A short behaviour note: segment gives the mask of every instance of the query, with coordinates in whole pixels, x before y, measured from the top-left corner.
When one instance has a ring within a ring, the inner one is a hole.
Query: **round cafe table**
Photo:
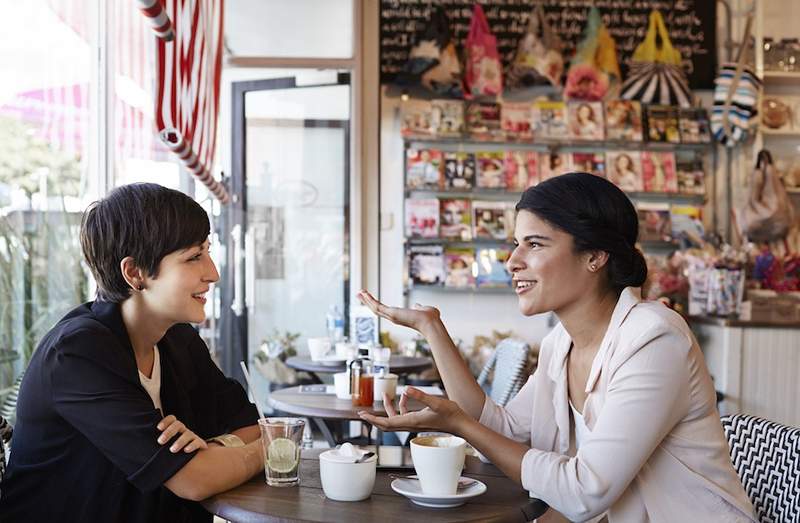
[[[319,373],[328,374],[343,372],[346,370],[346,360],[330,360],[314,361],[309,358],[295,356],[287,359],[285,364],[292,369],[309,373],[317,383],[323,383],[317,374]],[[392,356],[389,361],[390,369],[392,373],[400,375],[405,375],[422,371],[432,367],[433,363],[432,358],[424,357]]]
[[[464,506],[448,509],[420,507],[391,489],[390,484],[395,477],[409,475],[409,471],[402,472],[378,470],[372,496],[360,502],[337,502],[326,498],[321,486],[318,455],[325,449],[306,449],[301,454],[299,487],[268,487],[263,472],[238,487],[204,500],[202,504],[209,512],[235,523],[278,522],[330,522],[379,521],[383,523],[422,521],[428,523],[473,522],[521,522],[530,521],[542,515],[548,508],[542,500],[531,499],[526,491],[505,476],[493,465],[483,463],[471,456],[467,456],[463,474],[486,484],[487,490],[484,494],[468,500]]]

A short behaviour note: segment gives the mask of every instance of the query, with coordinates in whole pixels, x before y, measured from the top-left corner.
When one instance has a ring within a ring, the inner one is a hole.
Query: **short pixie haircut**
[[[151,183],[136,183],[116,188],[104,198],[90,205],[83,214],[81,226],[80,239],[84,257],[97,283],[97,300],[121,303],[130,296],[132,290],[123,277],[120,267],[121,260],[128,256],[132,257],[136,265],[152,277],[157,277],[159,264],[165,256],[178,250],[202,244],[209,237],[210,225],[206,211],[194,200],[182,192]]]

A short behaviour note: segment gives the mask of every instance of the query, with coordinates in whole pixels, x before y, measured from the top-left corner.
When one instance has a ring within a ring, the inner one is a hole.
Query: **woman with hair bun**
[[[632,522],[649,521],[754,521],[753,509],[732,466],[716,406],[714,387],[698,344],[681,316],[659,303],[642,301],[640,289],[648,273],[643,255],[636,247],[638,223],[635,207],[619,188],[602,178],[584,172],[557,176],[525,191],[517,205],[514,250],[507,263],[523,316],[554,312],[560,322],[541,342],[538,367],[517,395],[504,407],[498,406],[479,388],[433,307],[389,308],[363,290],[359,298],[381,317],[420,332],[430,344],[449,398],[430,396],[410,387],[407,395],[428,405],[424,410],[407,413],[405,394],[399,401],[399,414],[385,397],[389,418],[362,414],[363,419],[385,430],[438,430],[460,435],[533,496],[547,502],[551,508],[541,520]]]

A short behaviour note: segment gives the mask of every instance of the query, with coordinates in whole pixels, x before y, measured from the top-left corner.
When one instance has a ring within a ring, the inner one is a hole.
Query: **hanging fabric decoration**
[[[465,46],[466,50],[465,97],[469,99],[479,96],[497,96],[503,92],[502,66],[497,48],[496,37],[492,34],[487,20],[481,5],[476,3],[474,7],[470,27]]]
[[[172,41],[175,37],[173,27],[170,19],[167,15],[161,0],[137,0],[140,9],[149,22],[157,37],[166,41]]]
[[[461,75],[462,71],[452,34],[448,18],[443,7],[437,5],[433,10],[425,26],[415,36],[405,69],[399,79],[401,84],[421,84],[428,89],[440,95],[461,98],[462,94],[461,86],[462,80]]]
[[[617,58],[616,43],[603,23],[599,11],[596,7],[592,7],[587,18],[587,24],[582,41],[578,44],[575,55],[568,71],[564,95],[566,100],[577,100],[598,101],[606,97],[612,85],[618,85],[621,77]]]
[[[763,150],[758,153],[756,166],[750,177],[747,202],[735,215],[740,234],[752,241],[767,242],[785,238],[794,221],[794,214],[793,207],[782,181],[774,166],[771,154],[767,150]]]
[[[229,196],[224,186],[213,178],[211,171],[214,158],[218,113],[222,57],[224,0],[165,0],[166,15],[175,22],[175,39],[172,43],[159,38],[157,42],[157,60],[155,120],[159,135],[170,150],[179,156],[186,168],[190,171],[223,203],[228,203]]]
[[[507,87],[526,87],[551,84],[560,88],[564,69],[564,60],[562,54],[562,43],[556,33],[546,21],[544,11],[541,4],[537,4],[530,14],[529,23],[525,34],[520,38],[515,56],[507,71],[506,78]]]
[[[680,52],[672,46],[666,26],[659,11],[655,10],[650,14],[648,31],[642,43],[635,49],[627,78],[621,88],[621,97],[625,99],[638,100],[645,104],[679,105],[683,107],[691,107],[693,97],[682,65]]]

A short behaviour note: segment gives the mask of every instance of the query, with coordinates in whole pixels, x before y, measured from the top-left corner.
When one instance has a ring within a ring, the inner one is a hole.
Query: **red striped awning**
[[[157,39],[155,122],[160,137],[171,151],[178,155],[188,169],[223,203],[228,203],[229,196],[224,186],[214,179],[211,171],[214,157],[218,114],[222,60],[224,0],[163,0],[164,8],[167,18],[172,21],[175,38],[170,42],[162,38]]]

